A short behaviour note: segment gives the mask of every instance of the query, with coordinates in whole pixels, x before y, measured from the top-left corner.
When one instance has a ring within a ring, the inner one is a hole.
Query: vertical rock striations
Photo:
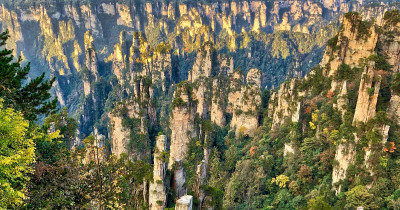
[[[198,101],[197,108],[197,112],[201,118],[205,119],[209,117],[210,104],[211,98],[211,84],[210,77],[214,76],[213,67],[215,64],[214,57],[215,59],[215,50],[212,44],[208,42],[203,45],[201,50],[197,54],[192,70],[189,72],[188,79],[193,85],[193,91]]]
[[[257,69],[251,69],[247,74],[246,83],[241,89],[240,95],[235,95],[239,97],[234,101],[232,105],[233,109],[233,115],[231,123],[231,127],[235,130],[236,136],[240,133],[244,135],[254,136],[255,133],[258,127],[258,117],[260,109],[261,99],[261,72]],[[240,94],[237,91],[236,94]]]
[[[168,167],[171,170],[174,163],[179,160],[184,160],[186,157],[188,149],[188,145],[192,138],[197,137],[197,129],[195,123],[196,112],[197,106],[197,100],[194,94],[192,85],[188,82],[181,82],[178,86],[176,91],[174,94],[174,98],[172,104],[172,111],[170,119],[171,139],[170,153],[170,157]]]
[[[150,79],[146,77],[138,77],[133,85],[134,87],[134,92],[132,98],[121,102],[115,107],[109,116],[111,121],[110,134],[112,141],[112,153],[117,156],[124,153],[135,159],[142,160],[149,160],[151,150],[150,149],[150,144],[148,135],[150,127],[156,123],[156,112],[154,104],[151,83]]]
[[[166,177],[167,166],[165,158],[167,157],[166,155],[167,137],[164,135],[159,135],[156,139],[156,146],[154,152],[154,158],[153,179],[150,184],[149,191],[149,209],[154,210],[161,210],[165,208],[167,198],[166,194],[165,175]]]

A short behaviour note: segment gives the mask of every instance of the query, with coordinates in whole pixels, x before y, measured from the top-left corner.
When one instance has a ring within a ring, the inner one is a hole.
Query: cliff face
[[[119,43],[115,44],[114,49],[112,60],[112,67],[114,75],[116,76],[121,86],[124,86],[124,83],[127,82],[125,78],[126,73],[127,69],[129,54],[128,55],[129,49],[128,45],[127,47],[126,36],[126,32],[122,31],[119,36]]]
[[[296,83],[296,79],[293,79],[288,82],[282,83],[278,91],[279,92],[273,92],[270,101],[269,105],[268,114],[272,119],[272,129],[275,129],[289,121],[295,122],[299,121],[300,112],[300,108],[301,102],[295,102],[295,98],[299,95],[303,95],[294,91]]]
[[[111,153],[118,156],[125,152],[131,159],[151,163],[153,154],[153,175],[149,188],[143,183],[143,191],[149,189],[148,196],[150,209],[163,209],[167,207],[168,186],[173,188],[177,199],[175,209],[192,209],[193,199],[188,193],[196,197],[195,205],[202,207],[205,199],[214,199],[221,189],[235,189],[238,181],[256,180],[258,187],[228,191],[225,200],[236,200],[234,193],[245,195],[267,188],[265,178],[275,170],[296,176],[314,176],[315,171],[332,177],[332,187],[339,193],[345,181],[357,178],[358,174],[352,174],[354,167],[361,167],[372,176],[376,174],[375,168],[390,138],[391,124],[400,122],[400,94],[389,85],[399,71],[400,46],[399,23],[384,16],[385,5],[380,5],[378,9],[363,7],[360,1],[325,0],[318,3],[311,1],[283,1],[277,2],[249,1],[181,3],[175,1],[135,3],[97,1],[89,4],[77,2],[46,4],[13,4],[3,3],[0,9],[1,30],[8,29],[12,38],[8,46],[16,49],[15,54],[24,56],[57,78],[55,92],[62,106],[68,106],[80,119],[82,135],[107,133],[111,143]],[[261,89],[278,84],[288,76],[300,77],[308,66],[320,61],[319,53],[328,37],[338,30],[335,19],[343,12],[360,9],[365,19],[353,12],[343,16],[343,25],[337,36],[329,41],[319,66],[303,78],[291,79],[281,84],[276,91],[272,89],[267,105]],[[326,161],[306,173],[292,172],[301,162],[280,168],[271,166],[278,162],[293,161],[293,153],[310,166],[317,158]],[[228,168],[233,177],[213,177],[216,186],[207,186],[211,168],[215,169]],[[381,111],[386,111],[393,122],[376,122],[385,119]],[[296,183],[288,188],[293,197],[297,196]],[[158,132],[166,133],[171,141],[168,149],[167,135],[155,135]],[[377,22],[367,21],[377,14]],[[209,155],[214,147],[222,150]],[[167,181],[167,170],[174,174]],[[228,163],[221,165],[219,155]],[[300,183],[307,183],[310,178],[305,177]],[[211,165],[210,156],[216,161]],[[382,27],[388,30],[382,33]]]
[[[176,207],[175,205],[175,210],[191,210],[193,207],[193,196],[189,195],[184,195],[186,196],[183,196],[177,200]]]
[[[218,58],[219,62],[219,72],[216,76],[212,81],[212,88],[213,86],[212,92],[211,111],[210,118],[211,116],[211,121],[221,127],[225,126],[227,122],[226,116],[228,103],[228,98],[229,80],[229,75],[232,75],[233,71],[233,60],[231,57],[225,56],[220,55]]]
[[[87,96],[92,92],[91,88],[91,84],[92,84],[95,82],[97,82],[99,76],[98,73],[98,68],[96,51],[92,48],[88,48],[86,54],[85,66],[87,70],[84,74],[85,77],[83,81],[84,91],[84,95]]]
[[[233,115],[231,123],[231,127],[235,130],[236,135],[240,134],[245,135],[254,136],[256,129],[257,131],[258,125],[259,106],[261,103],[261,72],[257,69],[253,69],[248,72],[245,85],[241,89],[240,95],[236,93],[237,99],[232,103]]]
[[[166,186],[165,179],[167,168],[166,159],[165,161],[166,156],[167,142],[167,138],[165,135],[161,135],[156,138],[156,145],[154,154],[153,173],[153,179],[149,187],[149,209],[155,210],[164,209],[166,205],[166,198],[167,200],[166,191]]]
[[[380,87],[381,81],[381,76],[375,75],[374,68],[375,62],[371,62],[367,64],[361,77],[360,86],[358,92],[358,97],[354,115],[353,122],[366,122],[374,117],[376,113],[376,107],[379,94]]]
[[[319,4],[311,2],[290,1],[282,3],[274,2],[271,6],[262,1],[224,2],[189,4],[175,1],[131,4],[122,1],[112,2],[105,1],[85,2],[64,1],[58,2],[49,0],[38,4],[27,2],[13,2],[7,0],[1,3],[0,16],[1,29],[10,31],[10,40],[7,44],[9,48],[15,49],[14,53],[22,56],[32,63],[34,75],[43,71],[57,77],[55,92],[62,106],[67,106],[74,115],[79,116],[78,105],[72,101],[79,99],[81,93],[78,87],[85,86],[82,95],[88,96],[89,90],[88,80],[75,80],[85,67],[85,63],[96,54],[97,60],[98,75],[107,78],[111,71],[122,86],[128,86],[137,75],[145,75],[152,78],[154,84],[161,81],[160,88],[165,92],[171,83],[173,74],[170,54],[155,49],[160,43],[165,42],[174,49],[172,53],[181,61],[194,59],[189,53],[198,51],[204,42],[209,41],[213,42],[218,50],[227,47],[237,57],[253,52],[249,42],[257,38],[248,36],[247,32],[262,33],[273,33],[277,31],[294,31],[306,34],[319,30],[331,33],[335,31],[334,26],[325,27],[321,22],[327,24],[341,11],[359,8],[346,2],[330,4]],[[250,56],[251,65],[242,62],[242,58],[237,60],[236,66],[241,65],[246,71],[255,67],[263,71],[269,68],[260,69],[260,65]],[[286,76],[284,74],[266,78],[269,86],[280,81]],[[187,66],[180,73],[181,79],[186,79]],[[93,131],[93,124],[90,128],[82,130],[83,135]],[[203,69],[208,62],[201,63],[195,66]],[[309,53],[311,50],[298,50],[300,54]],[[314,44],[320,47],[325,43],[321,40]],[[268,61],[267,66],[279,65]],[[325,15],[321,12],[325,9],[329,11]],[[92,45],[97,47],[89,51]],[[265,41],[266,48],[270,41]],[[87,37],[88,31],[92,36]]]
[[[198,101],[197,108],[197,112],[201,118],[209,118],[210,103],[210,99],[211,95],[210,90],[211,90],[210,85],[210,78],[215,74],[213,71],[213,65],[215,65],[215,50],[211,43],[206,43],[198,53],[195,62],[191,71],[189,72],[188,79],[194,86],[194,93]]]
[[[44,71],[57,78],[54,90],[61,106],[66,106],[73,115],[86,124],[80,128],[82,138],[94,131],[94,124],[99,121],[104,114],[110,111],[110,104],[116,101],[116,96],[125,98],[132,93],[132,85],[136,76],[146,76],[152,79],[156,95],[168,92],[172,83],[187,79],[189,69],[202,69],[206,78],[210,72],[214,77],[218,72],[218,64],[213,64],[216,59],[213,53],[202,56],[195,56],[206,41],[214,44],[214,52],[227,50],[234,59],[226,63],[232,71],[233,67],[242,67],[246,72],[253,68],[258,68],[263,73],[262,82],[269,87],[279,84],[289,75],[301,75],[306,67],[319,63],[320,56],[311,55],[316,48],[321,49],[329,36],[337,32],[338,22],[333,20],[342,12],[350,10],[361,10],[373,17],[374,12],[381,14],[381,11],[369,8],[363,9],[359,2],[318,3],[307,1],[272,2],[254,1],[220,2],[191,4],[173,1],[169,2],[150,2],[133,4],[121,1],[111,2],[106,1],[86,2],[65,1],[57,2],[50,0],[37,4],[26,2],[13,2],[6,0],[1,4],[0,24],[2,29],[10,32],[10,41],[6,44],[15,51],[15,55],[21,55],[33,64],[33,76]],[[218,125],[224,125],[225,104],[221,101],[216,105],[217,98],[210,98],[219,92],[213,88],[214,94],[203,88],[205,84],[200,82],[196,95],[203,96],[207,101],[202,102],[203,97],[199,97],[198,113],[204,118],[211,116]],[[88,98],[94,84],[101,87],[94,98],[95,103],[79,100],[82,95]],[[199,75],[194,74],[190,81],[197,80]],[[302,33],[300,40],[292,33]],[[106,136],[106,125],[100,131]],[[93,78],[84,73],[88,68]],[[207,81],[207,86],[211,86],[216,81]],[[115,76],[119,85],[115,84],[111,74]],[[261,63],[258,57],[264,57]],[[93,117],[87,117],[92,112]],[[93,68],[97,68],[96,74]]]
[[[272,90],[268,110],[268,116],[271,120],[271,128],[279,133],[281,128],[294,123],[301,128],[301,133],[308,128],[315,133],[313,137],[318,139],[330,132],[328,128],[321,129],[320,121],[326,119],[314,103],[319,103],[332,104],[333,109],[338,112],[341,117],[342,127],[333,132],[329,138],[339,138],[335,142],[334,164],[332,170],[332,184],[336,192],[341,192],[344,180],[349,180],[353,175],[355,168],[367,171],[373,180],[369,187],[373,185],[376,175],[377,161],[376,157],[382,155],[382,151],[390,138],[390,122],[386,120],[382,111],[385,110],[391,119],[397,122],[397,115],[398,97],[396,91],[389,91],[389,86],[388,78],[395,78],[398,70],[398,50],[397,43],[392,42],[398,38],[396,31],[399,26],[395,19],[393,14],[387,14],[377,22],[369,21],[363,21],[360,15],[356,13],[349,13],[344,16],[343,25],[337,36],[329,40],[320,66],[313,70],[302,80],[293,79],[282,84],[276,92]],[[284,142],[284,154],[300,152],[306,142]],[[317,85],[316,79],[330,84],[317,86],[320,90],[315,90],[310,84]],[[299,131],[290,129],[288,135],[291,140]],[[328,90],[320,92],[324,87]],[[311,120],[306,119],[310,114]],[[382,27],[386,29],[384,33]],[[300,143],[300,148],[296,146]]]
[[[329,76],[335,75],[338,68],[342,63],[349,65],[352,67],[356,66],[360,63],[360,59],[366,58],[374,52],[378,38],[378,34],[376,33],[374,24],[371,22],[362,22],[361,17],[351,13],[349,13],[343,20],[343,25],[341,30],[335,39],[332,39],[330,43],[325,51],[324,56],[321,62],[321,66],[327,66]]]
[[[168,167],[170,170],[175,162],[175,161],[182,160],[186,158],[189,143],[193,138],[197,136],[197,129],[195,124],[195,120],[197,107],[197,100],[193,92],[193,88],[189,82],[183,82],[178,85],[177,90],[174,95],[172,106],[173,110],[172,110],[170,122],[171,136],[170,157]]]
[[[149,130],[156,120],[156,111],[153,102],[153,98],[150,78],[142,77],[138,77],[134,86],[134,93],[133,98],[124,101],[116,106],[109,116],[110,118],[110,137],[112,141],[112,147],[111,151],[114,155],[119,156],[124,152],[134,159],[143,160],[149,160],[150,154],[151,152],[149,136]]]

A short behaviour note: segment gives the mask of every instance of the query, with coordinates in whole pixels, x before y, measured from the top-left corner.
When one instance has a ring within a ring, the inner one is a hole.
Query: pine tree
[[[42,75],[27,82],[28,74],[30,70],[30,64],[28,63],[25,67],[21,67],[22,57],[15,58],[12,54],[13,51],[6,48],[6,42],[9,37],[8,30],[0,34],[0,58],[0,98],[4,99],[4,105],[6,106],[22,112],[25,118],[31,121],[37,120],[37,115],[48,114],[54,111],[57,106],[57,99],[55,98],[51,100],[52,96],[49,92],[55,80],[55,78],[46,81],[44,72]]]

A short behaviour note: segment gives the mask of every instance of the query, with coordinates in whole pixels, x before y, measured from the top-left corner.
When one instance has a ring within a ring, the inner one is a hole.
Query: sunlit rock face
[[[343,19],[343,25],[341,30],[337,38],[337,43],[335,43],[335,46],[340,46],[339,49],[333,49],[328,45],[321,63],[322,66],[326,66],[329,65],[329,69],[328,76],[334,76],[340,64],[342,63],[352,66],[350,67],[358,66],[362,59],[367,57],[372,54],[376,46],[378,39],[378,35],[373,24],[367,25],[371,28],[365,29],[361,29],[360,26],[361,21],[361,17],[350,14]],[[365,32],[366,29],[368,33]]]
[[[255,132],[258,127],[258,113],[260,108],[261,100],[261,72],[257,69],[252,69],[247,73],[246,84],[242,84],[243,86],[240,93],[237,92],[237,100],[232,104],[233,110],[233,115],[231,123],[231,127],[235,130],[236,135],[242,134],[245,135],[254,136]]]
[[[79,97],[89,97],[91,91],[98,105],[87,105],[101,112],[91,119],[84,122],[88,125],[81,129],[81,135],[89,135],[93,130],[94,123],[108,110],[102,110],[111,91],[119,88],[114,82],[115,76],[122,90],[116,94],[123,98],[132,93],[132,84],[137,76],[148,76],[153,82],[155,94],[168,92],[172,84],[189,78],[192,82],[199,79],[195,69],[201,69],[206,77],[210,72],[213,77],[219,73],[213,67],[217,68],[210,60],[214,59],[211,52],[202,56],[196,56],[204,43],[209,42],[214,44],[215,51],[226,50],[232,53],[233,61],[227,66],[240,67],[246,72],[253,68],[258,68],[263,74],[261,81],[269,87],[276,86],[289,75],[305,73],[302,65],[316,65],[321,56],[316,56],[316,60],[301,59],[313,52],[313,46],[322,49],[325,41],[338,30],[338,22],[333,22],[341,12],[360,10],[367,18],[376,15],[382,19],[382,11],[388,8],[383,4],[381,9],[362,7],[362,2],[325,1],[321,4],[310,1],[293,1],[268,3],[261,1],[242,1],[189,4],[176,1],[129,4],[123,1],[110,2],[106,1],[86,2],[65,1],[54,3],[50,2],[34,3],[26,1],[14,2],[6,0],[0,5],[0,23],[2,30],[9,30],[10,39],[6,46],[15,50],[13,54],[18,55],[33,63],[33,76],[43,72],[56,77],[54,92],[62,106],[67,106],[74,116],[81,116]],[[207,98],[208,102],[199,97],[198,112],[202,118],[213,117],[212,121],[224,126],[224,105],[231,114],[229,104],[210,102],[219,100],[212,94],[208,94],[200,85],[195,94]],[[295,33],[305,35],[304,43],[313,38],[312,47],[303,47],[303,40],[292,46],[279,33]],[[270,40],[257,40],[263,47],[251,44],[259,34],[274,34]],[[93,92],[93,85],[109,84],[101,94]],[[265,50],[266,58],[254,55],[255,51]],[[88,80],[85,69],[89,69],[93,75],[93,80]],[[271,58],[281,58],[288,59],[283,66],[276,60]],[[358,42],[353,44],[367,47],[369,43]],[[97,65],[97,74],[92,70]],[[193,69],[193,74],[188,76],[188,72]],[[168,48],[158,47],[162,44]],[[206,84],[212,86],[213,82]],[[393,45],[391,49],[397,48]]]
[[[193,196],[189,195],[186,195],[181,197],[177,200],[175,208],[175,210],[192,210],[193,206]]]
[[[174,97],[172,104],[172,108],[173,108],[170,119],[171,139],[170,153],[170,157],[168,165],[168,169],[172,169],[174,162],[180,160],[184,160],[186,157],[188,149],[188,145],[192,138],[197,137],[197,129],[195,123],[197,101],[193,92],[193,89],[190,83],[185,82],[180,84],[175,92]]]

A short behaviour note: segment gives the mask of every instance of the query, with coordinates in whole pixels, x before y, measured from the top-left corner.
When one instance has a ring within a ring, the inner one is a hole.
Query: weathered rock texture
[[[178,201],[177,201],[175,206],[175,210],[191,210],[193,205],[193,196],[189,195],[185,195],[185,196],[180,197]]]
[[[192,85],[187,82],[181,82],[178,86],[177,90],[176,90],[172,104],[172,114],[170,118],[171,140],[170,153],[170,157],[168,167],[171,170],[173,165],[177,160],[184,160],[186,157],[188,149],[188,145],[191,140],[197,136],[197,129],[195,125],[196,108],[197,100],[194,95]]]
[[[358,97],[354,115],[353,122],[366,122],[374,117],[376,113],[376,107],[379,94],[380,87],[381,81],[381,76],[375,75],[374,68],[375,62],[370,62],[364,71],[362,75],[358,93]]]
[[[339,66],[343,63],[349,65],[353,67],[358,65],[362,59],[366,58],[374,52],[378,38],[378,33],[376,33],[375,26],[373,23],[362,22],[361,17],[356,15],[350,12],[343,20],[343,24],[342,28],[337,37],[337,43],[333,42],[334,49],[333,47],[328,45],[325,51],[325,53],[321,62],[321,66],[325,67],[328,66],[327,74],[330,76],[334,76]]]
[[[231,127],[235,130],[236,136],[240,133],[245,135],[254,136],[255,133],[258,127],[258,113],[260,109],[261,99],[261,72],[257,69],[252,69],[247,73],[246,84],[241,90],[240,94],[239,96],[239,92],[236,92],[237,96],[236,100],[232,103],[233,111],[233,115],[231,123]]]
[[[192,82],[194,86],[193,90],[196,97],[198,101],[197,108],[197,112],[201,118],[209,118],[210,103],[211,91],[210,77],[214,76],[213,68],[215,53],[212,43],[205,43],[202,48],[198,53],[194,64],[192,69],[189,73],[188,77],[188,81]]]
[[[79,129],[83,137],[93,132],[94,125],[107,110],[103,109],[107,96],[128,97],[132,92],[132,85],[137,76],[146,76],[152,79],[155,92],[167,93],[174,80],[181,76],[181,80],[186,78],[186,67],[179,73],[173,60],[188,61],[192,59],[191,53],[198,52],[205,42],[215,43],[218,49],[226,49],[234,53],[238,52],[248,55],[249,62],[240,65],[247,71],[255,66],[263,72],[275,65],[273,61],[259,62],[258,56],[253,56],[250,33],[287,31],[305,34],[308,40],[315,37],[306,35],[315,33],[318,38],[315,47],[320,48],[330,34],[335,33],[338,25],[331,27],[322,27],[335,18],[341,13],[351,10],[365,10],[365,15],[372,18],[374,13],[384,14],[378,10],[361,8],[362,2],[349,2],[324,0],[322,4],[309,1],[293,1],[269,3],[257,0],[226,2],[200,2],[193,4],[176,1],[162,2],[139,2],[133,4],[120,0],[114,2],[104,1],[44,1],[38,2],[3,0],[0,6],[0,24],[2,29],[10,31],[10,38],[6,46],[15,50],[13,54],[20,55],[32,63],[34,74],[44,72],[56,77],[54,92],[62,106],[68,107],[70,112],[78,118],[83,110],[75,104],[83,94],[86,98],[93,89],[92,84],[108,84],[112,87],[105,87],[101,98],[95,97],[97,105],[85,111],[82,122],[86,125]],[[223,116],[225,111],[222,102],[211,103],[218,98],[211,98],[215,89],[202,88],[215,84],[212,80],[199,86],[197,95],[209,95],[203,103],[199,97],[198,111],[201,117],[208,118],[212,114],[212,121],[221,126],[226,124]],[[288,44],[276,41],[272,48],[274,58],[287,58],[296,66],[294,70],[290,69],[287,75],[300,72],[298,63],[309,64],[292,60],[288,55],[301,54],[309,54],[313,48],[281,52],[280,48],[292,48],[281,44]],[[219,68],[212,62],[208,62],[213,53],[206,53],[204,57],[200,56],[196,59],[194,68],[202,69],[206,74]],[[94,76],[95,80],[89,81],[82,70],[86,68],[86,60],[96,64],[95,57],[97,58],[98,77]],[[278,75],[269,75],[262,78],[269,86],[277,84],[287,76],[285,72]],[[94,111],[100,112],[90,119],[87,114]],[[160,47],[164,45],[163,40],[170,48]],[[109,96],[108,92],[119,89]],[[82,80],[75,79],[83,74]],[[94,106],[88,102],[86,106]],[[95,45],[97,49],[90,50]],[[228,66],[233,67],[233,61]],[[386,4],[381,8],[388,8]],[[115,84],[115,77],[119,85]],[[110,73],[116,75],[110,77]],[[179,77],[171,77],[175,74]],[[110,99],[113,103],[116,99]]]
[[[295,100],[298,95],[299,94],[294,91],[297,80],[293,79],[289,82],[282,83],[277,93],[273,91],[270,101],[269,105],[268,114],[272,119],[272,129],[276,129],[285,123],[290,122],[298,122],[299,120],[300,114],[301,102],[296,102]]]
[[[150,184],[149,191],[149,205],[151,210],[161,210],[165,208],[167,198],[166,193],[165,177],[167,168],[166,159],[165,161],[166,156],[167,138],[165,135],[161,135],[156,138],[156,145],[154,154],[153,175],[153,179]]]
[[[152,88],[148,78],[144,77],[140,77],[135,80],[133,98],[125,101],[116,106],[109,116],[111,124],[110,131],[111,129],[110,136],[112,140],[112,153],[117,156],[123,153],[125,153],[136,159],[146,160],[150,155],[150,143],[148,139],[148,129],[156,122],[156,111],[153,102]]]

